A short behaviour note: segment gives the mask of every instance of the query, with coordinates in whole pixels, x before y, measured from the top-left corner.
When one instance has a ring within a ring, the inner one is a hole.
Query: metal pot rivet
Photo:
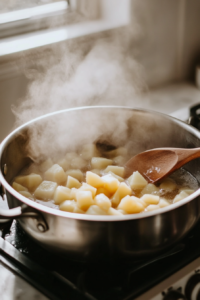
[[[37,227],[40,232],[45,232],[45,229],[44,224],[43,226],[40,222],[39,224],[38,222]]]
[[[7,165],[5,163],[3,169],[3,174],[6,175],[7,173]]]

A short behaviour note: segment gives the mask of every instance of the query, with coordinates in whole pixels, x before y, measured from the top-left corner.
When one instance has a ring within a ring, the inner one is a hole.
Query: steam
[[[141,93],[146,89],[146,85],[143,79],[143,68],[131,55],[129,41],[130,35],[123,36],[124,32],[122,29],[122,34],[115,35],[110,38],[100,39],[92,44],[88,49],[83,42],[79,44],[74,44],[56,54],[54,59],[46,57],[42,64],[42,71],[38,72],[38,68],[33,68],[26,71],[27,77],[31,79],[26,96],[18,107],[13,107],[13,111],[16,117],[16,127],[32,119],[54,111],[75,107],[86,106],[106,105],[137,106],[141,99]],[[106,114],[106,120],[95,112],[95,118],[91,110],[91,116],[89,117],[83,114],[78,117],[75,114],[73,122],[65,119],[53,118],[43,121],[39,126],[32,126],[29,134],[31,138],[30,140],[28,152],[34,159],[45,156],[53,155],[57,151],[58,147],[63,149],[70,148],[73,140],[74,146],[88,142],[92,142],[105,135],[109,132],[114,132],[111,136],[118,137],[118,144],[122,143],[126,138],[126,134],[122,134],[127,127],[127,121],[130,116],[116,116],[110,118]],[[62,136],[61,140],[58,136],[58,132]],[[77,128],[82,126],[81,131]],[[85,133],[82,127],[86,128]],[[68,132],[71,127],[71,133]]]

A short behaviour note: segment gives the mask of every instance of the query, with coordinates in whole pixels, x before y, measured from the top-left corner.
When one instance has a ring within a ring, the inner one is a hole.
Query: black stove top
[[[65,260],[59,256],[48,252],[42,248],[29,237],[22,229],[17,221],[13,221],[13,223],[8,225],[1,231],[0,246],[2,258],[2,262],[29,282],[43,293],[50,299],[75,299],[108,300],[108,299],[123,300],[133,299],[163,280],[192,261],[200,256],[200,240],[199,238],[200,224],[199,222],[192,231],[179,243],[174,248],[167,252],[156,257],[138,262],[122,264],[118,263],[112,264],[89,264]]]

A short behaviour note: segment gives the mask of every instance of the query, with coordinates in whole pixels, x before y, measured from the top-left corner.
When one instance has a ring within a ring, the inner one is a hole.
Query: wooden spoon
[[[141,175],[145,177],[146,180],[151,183],[154,183],[167,176],[187,163],[192,160],[196,158],[200,157],[200,148],[191,149],[173,148],[157,148],[159,149],[154,149],[143,152],[131,158],[125,165],[125,178],[129,177],[134,171],[138,171]]]

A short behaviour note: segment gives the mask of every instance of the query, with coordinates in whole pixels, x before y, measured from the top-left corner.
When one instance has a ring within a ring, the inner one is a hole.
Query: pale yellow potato
[[[183,191],[187,193],[189,195],[195,192],[196,191],[187,187],[182,187],[184,188],[180,188],[179,191],[179,192]]]
[[[73,211],[74,213],[85,214],[85,211],[84,211],[78,207],[78,206],[77,202],[76,204]]]
[[[144,177],[137,171],[136,172],[132,172],[134,173],[128,178],[128,182],[130,186],[133,189],[131,190],[143,189],[148,183]]]
[[[123,156],[123,157],[127,156],[128,152],[126,148],[124,147],[120,147],[116,149],[111,151],[106,152],[106,156],[112,158],[118,156]]]
[[[70,169],[66,171],[67,178],[69,176],[70,176],[77,179],[79,182],[82,182],[84,177],[82,171],[78,169]]]
[[[74,212],[74,210],[76,206],[76,202],[73,200],[67,200],[63,202],[62,202],[59,207],[60,210],[68,212]]]
[[[156,195],[148,194],[144,194],[146,195],[143,195],[140,199],[149,205],[152,204],[158,204],[160,199],[160,197]]]
[[[101,174],[101,170],[99,169],[92,169],[91,172],[96,174],[100,176]]]
[[[59,204],[66,200],[71,200],[74,198],[71,198],[71,190],[67,187],[62,186],[58,186],[55,191],[54,196],[54,200],[55,204]]]
[[[48,200],[53,199],[55,191],[57,187],[57,183],[56,182],[48,181],[43,181],[37,188],[34,193],[34,194],[37,199],[46,200],[44,201]]]
[[[138,201],[142,204],[145,209],[149,204],[148,204],[140,198],[139,199]]]
[[[102,176],[102,180],[104,184],[103,187],[108,190],[108,192],[112,194],[116,192],[119,186],[120,182],[110,174],[104,176]]]
[[[40,164],[39,169],[42,173],[49,169],[51,166],[52,168],[53,162],[51,158],[49,158],[47,159]]]
[[[101,177],[96,174],[89,171],[87,171],[86,174],[86,183],[87,183],[92,186],[96,188],[103,187],[103,182],[101,178]]]
[[[159,209],[161,207],[158,205],[152,204],[146,207],[146,211],[151,211]]]
[[[121,177],[124,177],[124,167],[114,166],[108,166],[104,171],[105,173],[112,172],[117,175]]]
[[[102,209],[106,211],[108,211],[108,210],[111,206],[111,202],[108,197],[107,197],[103,194],[98,194],[100,195],[96,195],[94,199],[94,203],[100,207]]]
[[[182,191],[177,195],[176,196],[173,201],[173,203],[175,203],[187,197],[188,197],[188,193],[184,192],[186,191]]]
[[[85,160],[81,157],[76,157],[72,159],[71,162],[71,168],[74,169],[81,169],[87,166],[87,161]]]
[[[151,183],[150,183],[146,185],[143,189],[140,194],[141,194],[141,196],[145,194],[155,194],[159,192],[159,188],[153,184]]]
[[[110,171],[107,173],[110,174],[120,182],[124,182],[125,179],[117,175]]]
[[[118,210],[112,207],[110,207],[107,212],[108,215],[122,216],[123,215],[122,210]]]
[[[97,189],[94,187],[86,183],[82,183],[82,185],[79,189],[79,190],[84,191],[90,191],[92,193],[92,197],[94,198],[96,194]]]
[[[94,201],[92,196],[92,192],[90,191],[81,191],[79,190],[76,195],[78,207],[84,211],[86,211],[90,206],[94,204]]]
[[[145,210],[142,204],[137,200],[140,200],[136,197],[132,196],[127,195],[129,196],[124,197],[121,201],[117,208],[120,209],[124,210],[126,213],[131,214],[139,213]]]
[[[91,160],[91,167],[95,169],[105,169],[108,165],[112,165],[113,161],[109,159],[100,157],[93,157]]]
[[[83,146],[81,151],[80,154],[81,157],[86,160],[90,160],[93,158],[91,157],[96,157],[100,156],[100,154],[96,146],[97,145],[91,144],[87,144]]]
[[[161,208],[171,205],[170,204],[166,199],[161,198],[159,202],[160,209]]]
[[[15,182],[13,182],[12,186],[15,190],[19,192],[22,191],[28,191],[28,189],[20,184],[19,184]]]
[[[68,160],[65,159],[67,158],[63,158],[59,160],[58,159],[57,164],[59,165],[64,169],[62,170],[66,171],[70,168],[70,164]]]
[[[70,190],[71,192],[70,196],[72,200],[76,200],[77,202],[77,196],[76,198],[77,192],[80,190],[76,188],[73,188]]]
[[[57,183],[58,184],[65,184],[66,180],[67,180],[67,176],[64,171],[62,167],[57,164],[54,164],[53,166],[44,173],[44,179],[48,181],[52,181]]]
[[[114,165],[115,164],[118,166],[122,166],[127,162],[127,158],[123,156],[120,155],[113,158]]]
[[[130,187],[129,186],[128,187],[126,183],[122,182],[119,186],[117,190],[113,196],[112,196],[111,200],[113,207],[117,207],[119,204],[122,198],[123,198],[128,195],[131,195],[132,191]]]
[[[34,199],[32,194],[27,191],[19,191],[19,193],[25,197],[30,199],[33,200]]]
[[[109,198],[111,197],[111,193],[108,193],[110,192],[103,187],[99,187],[101,188],[97,188],[96,195],[103,193],[104,194]]]
[[[77,188],[77,189],[81,187],[81,184],[77,179],[70,176],[67,177],[67,182],[66,186],[71,189],[72,188]]]
[[[169,191],[173,190],[177,188],[177,186],[174,180],[170,178],[167,178],[163,180],[159,187],[161,188],[159,189],[163,189]]]
[[[95,205],[91,205],[85,213],[85,214],[94,215],[105,215],[107,214],[105,210],[101,209],[99,206]]]
[[[42,177],[38,174],[36,174],[32,173],[32,174],[24,176],[18,176],[15,178],[15,182],[22,185],[22,186],[26,186],[25,187],[29,189],[27,190],[33,191],[39,186],[42,181]]]

